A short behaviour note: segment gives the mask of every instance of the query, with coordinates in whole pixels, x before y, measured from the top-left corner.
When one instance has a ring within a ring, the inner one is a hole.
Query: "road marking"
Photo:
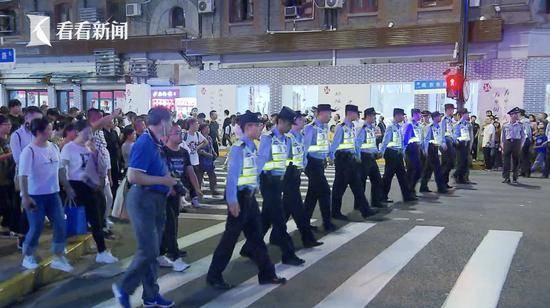
[[[444,229],[443,227],[425,226],[416,226],[391,245],[343,283],[328,296],[314,307],[365,307],[385,286],[413,257]]]
[[[227,219],[227,215],[216,214],[212,214],[192,213],[180,213],[178,218],[192,219],[213,220],[217,220],[224,221]],[[208,207],[210,206],[206,207],[204,208],[210,208]],[[226,205],[225,208],[227,207]]]
[[[324,244],[314,249],[307,249],[296,252],[298,256],[306,261],[304,265],[299,267],[290,266],[279,263],[276,266],[276,271],[279,276],[284,277],[289,280],[305,270],[326,256],[369,229],[376,224],[370,223],[350,223],[337,232],[332,233],[320,239]],[[235,288],[222,294],[210,302],[202,307],[247,307],[281,285],[259,285],[256,277],[252,277]]]
[[[522,236],[522,232],[490,230],[479,245],[466,265],[442,307],[448,308],[457,307],[496,307],[500,298],[500,294],[516,250],[519,242]]]

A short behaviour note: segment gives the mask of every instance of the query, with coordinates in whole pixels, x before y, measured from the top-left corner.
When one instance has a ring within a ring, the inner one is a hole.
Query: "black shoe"
[[[411,197],[404,199],[404,202],[415,202],[419,200],[417,197],[413,196],[414,197]]]
[[[249,251],[243,247],[240,252],[240,254],[243,258],[244,257],[252,259],[252,255],[250,251]]]
[[[317,232],[319,228],[317,226],[311,225],[310,224],[310,229],[315,232]]]
[[[362,212],[361,214],[363,218],[367,218],[375,215],[379,213],[379,209],[369,208],[368,209]]]
[[[381,200],[381,202],[386,203],[393,203],[394,201],[392,199],[388,198]]]
[[[323,242],[320,242],[314,239],[309,239],[307,240],[303,240],[303,247],[306,248],[311,248],[323,245]]]
[[[17,248],[20,250],[22,250],[22,246],[24,242],[25,238],[26,237],[22,236],[18,238],[17,241]]]
[[[230,284],[226,282],[222,279],[216,280],[206,278],[206,283],[213,288],[219,290],[228,290],[233,288],[233,285]]]
[[[259,284],[263,285],[268,284],[285,284],[287,280],[285,279],[287,278],[276,277],[269,279],[265,279],[259,280]]]
[[[426,193],[431,193],[432,191],[428,188],[420,188],[419,192]]]
[[[517,179],[513,179],[512,184],[513,184],[517,185],[518,184],[518,180]]]
[[[333,213],[332,218],[338,220],[347,221],[349,220],[348,217],[340,213],[336,214],[334,214]]]
[[[511,182],[509,178],[507,178],[503,180],[502,183],[505,183],[510,184]]]
[[[337,228],[334,224],[330,223],[331,224],[325,224],[324,226],[324,230],[327,232],[332,232],[336,230]]]
[[[180,249],[179,251],[178,249],[179,256],[182,257],[186,257],[188,253],[187,252],[187,251]]]
[[[454,187],[447,184],[446,183],[446,188],[449,189],[453,189]]]
[[[294,255],[288,258],[284,258],[282,261],[283,264],[295,266],[299,266],[305,263],[305,260],[301,259]]]
[[[446,189],[441,189],[437,191],[439,192],[437,193],[442,194],[447,194],[450,192]]]

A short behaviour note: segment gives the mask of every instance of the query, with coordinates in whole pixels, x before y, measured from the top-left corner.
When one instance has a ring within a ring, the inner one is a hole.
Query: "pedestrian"
[[[306,214],[300,190],[301,178],[301,174],[307,163],[307,159],[305,155],[303,140],[304,137],[302,131],[305,125],[305,115],[299,111],[295,111],[295,118],[290,131],[288,135],[290,139],[290,147],[291,153],[287,160],[287,166],[283,180],[283,198],[282,200],[285,213],[286,222],[290,216],[292,216],[301,235],[302,242],[305,248],[315,247],[323,244],[316,240],[310,227],[310,224]]]
[[[308,188],[304,203],[308,222],[311,218],[318,201],[325,231],[330,232],[336,230],[335,226],[331,221],[331,189],[327,181],[325,174],[326,159],[329,155],[328,123],[331,117],[331,112],[336,111],[328,104],[318,104],[315,113],[315,119],[312,123],[305,126],[304,131],[304,150],[306,154],[307,162],[305,172],[308,178]]]
[[[533,143],[533,132],[530,121],[526,114],[526,110],[520,109],[520,122],[522,123],[524,131],[525,139],[522,145],[520,157],[520,176],[525,177],[530,177],[531,169],[531,147]]]
[[[515,107],[507,113],[510,117],[510,122],[504,125],[501,136],[503,159],[503,183],[510,183],[510,171],[512,174],[512,184],[518,184],[519,166],[521,151],[524,142],[526,138],[523,123],[520,122],[519,115],[521,112],[521,108]]]
[[[187,122],[188,127],[187,131],[183,133],[183,140],[189,152],[191,165],[192,165],[197,175],[201,174],[200,173],[200,163],[198,151],[204,148],[208,145],[207,139],[198,131],[199,127],[198,120],[194,118],[190,118]],[[192,186],[191,188],[190,194],[191,198],[191,202],[194,207],[200,207],[198,193]],[[202,183],[202,178],[198,181]]]
[[[8,101],[8,107],[9,111],[8,115],[7,115],[12,126],[10,133],[10,134],[17,130],[23,125],[25,121],[23,115],[22,105],[20,101],[17,99],[12,99]]]
[[[61,182],[68,198],[72,199],[76,195],[66,179],[66,172],[60,162],[60,153],[58,147],[49,141],[52,131],[52,126],[46,118],[39,117],[30,122],[30,129],[34,138],[30,144],[24,148],[21,153],[18,170],[21,192],[21,203],[25,210],[30,225],[23,244],[23,259],[22,266],[28,269],[35,269],[39,266],[35,255],[44,226],[46,215],[49,219],[53,230],[52,249],[54,256],[50,266],[52,268],[67,272],[73,271],[73,267],[69,263],[65,256],[66,237],[65,222],[62,203],[59,195]]]
[[[545,166],[543,172],[543,176],[544,178],[548,178],[550,174],[550,142],[547,142],[546,145],[547,145],[546,149],[545,162]],[[550,140],[550,125],[547,125],[545,130],[545,134],[548,140],[549,138]]]
[[[493,124],[495,128],[494,141],[493,157],[494,159],[493,170],[499,170],[503,167],[502,150],[502,144],[501,140],[502,130],[501,125],[499,121],[495,121]]]
[[[421,144],[423,139],[422,130],[422,126],[420,125],[421,113],[420,109],[415,108],[411,110],[411,121],[403,125],[403,140],[405,148],[405,162],[408,182],[410,186],[409,190],[412,195],[416,195],[416,186],[422,175],[421,148]]]
[[[122,131],[122,142],[121,149],[122,157],[124,164],[124,169],[125,171],[128,167],[132,146],[134,145],[136,139],[136,135],[134,129],[131,127],[125,127]]]
[[[259,207],[255,197],[255,192],[258,187],[258,176],[261,170],[257,161],[257,152],[255,142],[260,136],[262,127],[259,113],[254,113],[247,111],[239,120],[243,133],[239,140],[231,147],[228,158],[228,172],[226,190],[226,199],[228,206],[228,215],[225,230],[213,255],[206,279],[207,283],[214,288],[225,290],[232,288],[231,284],[224,281],[222,274],[230,261],[236,242],[243,231],[250,248],[250,256],[254,261],[259,269],[258,280],[260,284],[284,284],[287,279],[277,277],[274,266],[269,257],[266,245],[263,240],[263,230],[261,223]]]
[[[480,130],[480,126],[477,122],[477,116],[473,115],[470,118],[470,123],[472,127],[473,133],[473,140],[471,144],[471,156],[473,161],[477,161],[478,155],[479,136]]]
[[[177,180],[170,175],[162,151],[163,146],[160,140],[165,138],[171,127],[171,115],[169,110],[162,107],[155,107],[149,110],[147,118],[147,128],[137,140],[132,149],[128,172],[128,180],[132,185],[126,197],[126,206],[136,239],[137,249],[131,264],[120,281],[112,286],[113,292],[120,305],[126,308],[131,307],[129,297],[135,290],[139,284],[143,284],[143,305],[147,307],[174,307],[174,302],[165,299],[160,295],[157,281],[158,257],[165,224],[167,195],[172,187],[177,184]]]
[[[458,111],[461,120],[455,124],[454,131],[454,135],[453,137],[456,150],[456,161],[457,159],[456,169],[454,174],[455,180],[457,184],[468,184],[472,183],[467,179],[469,165],[470,145],[473,139],[472,133],[468,122],[469,116],[469,111],[465,108]]]
[[[547,143],[548,139],[543,130],[539,129],[535,137],[534,148],[536,155],[535,160],[531,168],[531,172],[535,172],[539,167],[541,171],[545,171],[545,157],[547,154]]]
[[[207,144],[206,146],[198,150],[199,158],[199,165],[196,171],[199,182],[199,187],[201,187],[203,182],[204,172],[208,175],[211,194],[213,196],[217,196],[221,194],[217,190],[217,177],[215,171],[215,162],[218,157],[214,149],[213,143],[215,143],[212,138],[210,132],[210,125],[204,123],[199,126],[199,130],[202,135],[206,138]]]
[[[456,153],[455,149],[453,135],[454,137],[454,124],[453,115],[456,108],[455,108],[453,104],[445,104],[444,106],[445,114],[441,124],[442,125],[442,129],[445,135],[446,150],[442,154],[442,161],[443,177],[448,190],[452,188],[449,184],[449,179],[451,170],[453,169],[455,165]]]
[[[493,151],[494,146],[495,128],[491,118],[487,117],[485,120],[485,124],[482,133],[482,142],[481,146],[483,150],[484,164],[486,171],[490,171],[493,167],[494,158]]]
[[[211,136],[213,149],[217,157],[219,157],[219,127],[219,123],[217,122],[218,116],[217,112],[215,110],[211,110],[209,114],[210,118],[209,125],[209,129],[210,131],[209,136]]]
[[[422,146],[426,157],[426,162],[420,187],[420,192],[431,192],[427,186],[433,172],[437,188],[438,193],[443,194],[448,193],[448,191],[443,176],[439,155],[439,151],[446,148],[446,144],[444,141],[444,133],[440,124],[442,114],[437,111],[430,114],[434,122],[427,127],[425,136],[422,142]]]
[[[331,212],[334,219],[347,221],[348,219],[341,211],[343,196],[348,186],[351,188],[357,208],[361,213],[362,217],[365,218],[378,214],[378,210],[371,208],[368,201],[365,196],[365,190],[361,182],[361,173],[356,171],[360,170],[359,156],[356,150],[356,131],[353,123],[359,116],[358,106],[349,104],[345,106],[345,117],[343,122],[338,124],[333,141],[330,147],[330,156],[335,164],[335,177],[332,189],[332,207]]]
[[[375,124],[375,120],[377,113],[373,107],[371,107],[364,110],[364,117],[365,121],[363,127],[361,127],[357,136],[356,147],[356,151],[360,156],[360,173],[362,189],[363,193],[365,191],[367,178],[369,178],[371,185],[371,203],[374,208],[385,208],[388,206],[382,203],[383,194],[382,189],[382,180],[378,164],[377,164],[376,160],[381,157],[376,141],[381,133],[380,129]]]
[[[8,116],[4,115],[0,115],[0,201],[0,214],[2,217],[1,225],[4,229],[2,233],[4,235],[17,234],[18,230],[18,223],[20,215],[20,210],[15,208],[14,198],[17,198],[13,184],[15,173],[15,164],[8,141],[8,137],[12,127],[12,124]]]

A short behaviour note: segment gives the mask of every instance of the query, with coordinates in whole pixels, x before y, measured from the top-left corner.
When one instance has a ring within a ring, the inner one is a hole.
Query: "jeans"
[[[488,147],[483,147],[483,152],[485,165],[485,169],[490,170],[492,169],[493,165],[493,161],[494,159],[492,153],[492,149],[494,148]]]
[[[144,301],[152,301],[159,292],[159,287],[157,283],[158,258],[166,217],[166,195],[160,192],[150,190],[138,185],[132,185],[127,195],[126,200],[128,214],[135,234],[137,245],[137,250],[131,264],[120,281],[118,285],[126,294],[132,294],[141,282],[143,285],[143,293],[142,297]]]
[[[533,164],[531,168],[531,172],[535,172],[538,168],[540,168],[542,172],[545,168],[545,153],[537,153],[537,155]]]
[[[58,193],[52,193],[54,194],[38,195],[33,195],[29,196],[36,202],[36,209],[32,210],[26,210],[26,214],[29,222],[29,229],[26,235],[23,245],[23,254],[29,256],[34,254],[38,245],[40,236],[44,228],[44,223],[46,215],[48,216],[52,225],[53,233],[52,252],[55,254],[63,254],[66,244],[66,223],[65,221],[62,203]]]

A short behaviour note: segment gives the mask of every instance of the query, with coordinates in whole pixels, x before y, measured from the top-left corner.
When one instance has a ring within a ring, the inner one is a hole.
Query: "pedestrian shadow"
[[[475,191],[479,190],[473,185],[469,184],[457,184],[456,189],[459,190],[466,190]]]
[[[523,188],[530,190],[541,190],[541,186],[525,184],[523,183],[519,183],[514,185],[513,184],[509,184],[507,185]]]

